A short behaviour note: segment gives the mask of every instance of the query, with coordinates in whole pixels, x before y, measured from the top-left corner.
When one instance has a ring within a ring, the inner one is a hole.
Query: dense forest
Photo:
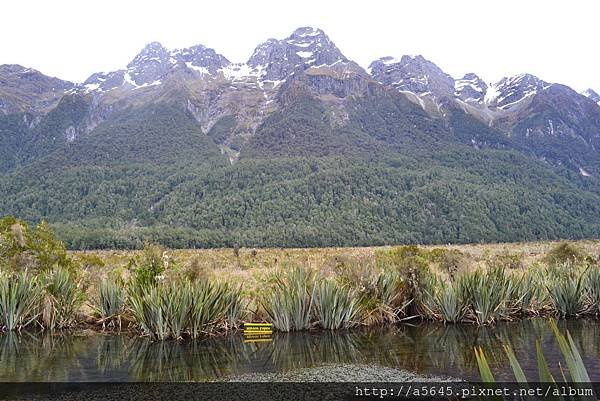
[[[387,95],[355,100],[349,121],[341,126],[333,121],[326,106],[303,95],[266,119],[232,165],[218,148],[224,132],[234,125],[231,117],[220,122],[206,135],[186,110],[170,105],[158,104],[121,112],[74,142],[61,146],[39,136],[23,137],[22,124],[27,118],[3,117],[0,127],[4,143],[15,148],[3,150],[3,173],[0,177],[0,215],[12,215],[35,224],[45,218],[71,249],[108,248],[140,248],[147,240],[175,248],[241,246],[297,247],[486,242],[597,237],[600,232],[600,181],[593,177],[584,177],[566,166],[549,164],[521,149],[515,141],[454,109],[448,125],[427,115],[422,109],[402,97]],[[69,99],[75,106],[56,110],[38,125],[55,137],[81,115],[75,113],[81,100]]]

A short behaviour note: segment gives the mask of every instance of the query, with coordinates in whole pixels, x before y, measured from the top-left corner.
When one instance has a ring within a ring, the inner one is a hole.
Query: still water
[[[473,350],[474,346],[482,345],[498,379],[514,379],[502,350],[502,344],[511,344],[527,376],[532,380],[536,379],[535,339],[540,339],[548,362],[559,375],[558,362],[564,363],[550,327],[543,318],[512,323],[502,323],[493,328],[462,325],[445,326],[429,323],[394,328],[329,332],[308,332],[284,334],[274,334],[271,342],[245,343],[242,334],[196,341],[170,342],[152,342],[146,339],[107,334],[36,335],[29,333],[0,335],[0,381],[202,381],[219,379],[247,373],[284,372],[331,363],[349,363],[372,364],[408,370],[424,374],[446,375],[468,379],[479,379]],[[572,320],[559,322],[561,330],[569,330],[581,353],[593,381],[600,381],[600,322],[587,320]]]

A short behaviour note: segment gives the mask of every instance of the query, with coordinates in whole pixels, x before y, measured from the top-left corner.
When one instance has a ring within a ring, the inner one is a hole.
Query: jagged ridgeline
[[[122,70],[94,74],[82,84],[69,83],[17,65],[0,65],[0,215],[9,214],[33,222],[46,218],[71,248],[140,247],[147,239],[173,247],[257,246],[340,246],[403,243],[449,243],[600,237],[600,98],[592,89],[580,94],[567,87],[524,74],[488,84],[472,73],[456,80],[422,56],[384,57],[373,62],[367,70],[345,57],[322,30],[302,27],[283,40],[270,39],[257,47],[247,63],[235,63],[203,45],[169,51],[158,43],[150,43]]]

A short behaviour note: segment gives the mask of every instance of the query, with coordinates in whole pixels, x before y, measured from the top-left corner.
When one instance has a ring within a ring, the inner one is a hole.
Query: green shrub
[[[131,266],[133,264],[134,270],[133,282],[135,286],[143,287],[156,286],[159,279],[165,271],[169,262],[166,252],[161,246],[149,244],[146,244],[140,258],[129,261]]]
[[[574,264],[579,261],[583,261],[587,256],[581,248],[574,244],[567,242],[561,242],[552,248],[545,257],[544,259],[547,264],[551,266],[553,265],[569,263]]]
[[[27,223],[9,216],[0,219],[0,258],[7,267],[14,270],[25,270],[48,271],[55,267],[59,267],[74,270],[78,265],[68,256],[65,245],[55,237],[47,222],[43,221],[32,230]]]

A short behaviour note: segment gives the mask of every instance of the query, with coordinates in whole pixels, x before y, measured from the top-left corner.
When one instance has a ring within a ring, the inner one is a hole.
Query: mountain
[[[407,243],[473,242],[596,237],[600,234],[600,107],[589,92],[584,96],[563,85],[547,82],[527,73],[488,83],[472,72],[456,80],[423,56],[384,57],[372,62],[367,70],[345,56],[321,29],[302,26],[283,39],[270,39],[258,45],[246,63],[234,63],[216,51],[201,45],[171,50],[154,41],[142,49],[122,70],[94,73],[84,82],[76,85],[18,66],[0,66],[0,214],[12,214],[31,221],[47,218],[72,248],[109,248],[138,247],[147,239],[178,247],[243,246],[338,246]]]
[[[591,89],[588,89],[581,94],[587,97],[591,100],[599,104],[600,106],[600,96],[598,93]]]
[[[0,65],[0,114],[6,115],[24,112],[44,113],[52,109],[58,103],[65,92],[73,88],[74,84],[60,79],[46,76],[38,71],[33,69],[23,67],[19,65]]]

